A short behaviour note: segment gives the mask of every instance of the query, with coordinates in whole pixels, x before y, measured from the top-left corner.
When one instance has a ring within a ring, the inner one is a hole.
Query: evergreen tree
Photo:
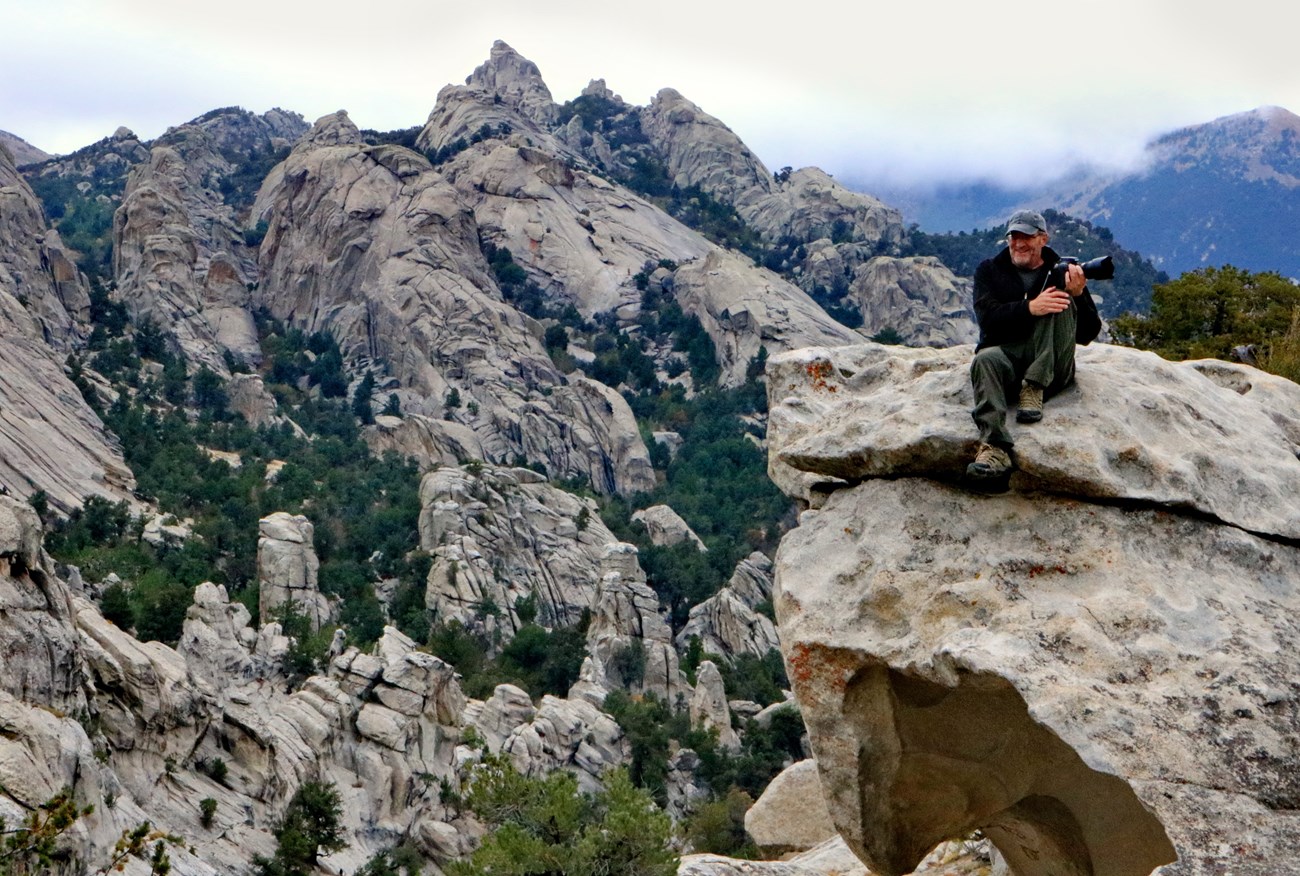
[[[354,393],[352,405],[352,412],[365,425],[374,424],[374,418],[371,400],[375,387],[375,381],[371,372],[367,371]]]
[[[320,853],[338,851],[347,847],[341,822],[342,810],[341,797],[333,784],[310,781],[303,784],[294,795],[274,832],[278,846],[273,857],[254,856],[255,876],[309,876],[315,871]]]

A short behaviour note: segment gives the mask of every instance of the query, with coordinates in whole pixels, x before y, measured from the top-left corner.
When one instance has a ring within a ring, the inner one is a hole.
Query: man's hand
[[[1070,305],[1071,297],[1069,293],[1058,288],[1049,288],[1028,302],[1030,314],[1037,317],[1055,314],[1065,311]]]
[[[1076,297],[1080,295],[1084,289],[1086,284],[1086,278],[1082,266],[1075,264],[1067,264],[1066,281],[1066,290],[1071,297]]]
[[[1082,267],[1077,264],[1068,264],[1066,268],[1066,286],[1064,290],[1056,287],[1047,289],[1028,303],[1030,312],[1032,316],[1044,316],[1062,312],[1068,308],[1071,298],[1076,297],[1082,293],[1086,285],[1086,279]]]

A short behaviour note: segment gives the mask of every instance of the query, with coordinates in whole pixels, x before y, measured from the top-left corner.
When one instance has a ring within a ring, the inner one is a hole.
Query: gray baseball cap
[[[1014,213],[1007,222],[1007,233],[1018,232],[1031,235],[1047,231],[1046,223],[1041,213],[1028,210],[1022,210]]]

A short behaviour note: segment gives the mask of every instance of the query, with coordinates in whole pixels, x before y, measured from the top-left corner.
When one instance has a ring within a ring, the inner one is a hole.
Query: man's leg
[[[1039,318],[1036,322],[1030,342],[1032,348],[1030,362],[1024,374],[1024,380],[1043,389],[1047,397],[1056,394],[1073,380],[1077,321],[1075,305],[1072,301],[1068,309],[1052,316]]]
[[[1007,402],[1008,396],[1019,384],[1017,371],[1012,360],[1002,348],[994,346],[982,349],[976,353],[971,365],[971,378],[975,404],[972,415],[978,430],[981,446],[975,462],[967,469],[970,476],[984,478],[1001,476],[1012,469],[1012,462],[1009,454],[1013,441],[1006,426]]]

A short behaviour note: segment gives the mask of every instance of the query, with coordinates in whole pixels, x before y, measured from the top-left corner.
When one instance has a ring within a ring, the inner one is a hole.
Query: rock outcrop
[[[491,48],[489,58],[468,76],[464,86],[447,85],[438,93],[436,105],[417,140],[417,147],[426,151],[448,146],[459,140],[468,140],[484,126],[496,128],[500,125],[517,126],[521,119],[525,120],[532,133],[541,134],[556,118],[557,108],[537,66],[521,56],[503,41],[497,40]]]
[[[150,320],[169,337],[193,368],[202,366],[226,374],[225,352],[247,363],[259,363],[261,354],[252,313],[251,289],[257,281],[256,248],[245,242],[241,220],[234,206],[222,198],[221,185],[236,172],[236,163],[283,147],[306,131],[303,119],[277,110],[260,117],[235,108],[213,113],[169,131],[152,144],[149,159],[130,172],[121,205],[114,217],[114,270],[120,296],[136,321]]]
[[[556,476],[589,478],[598,490],[636,492],[652,483],[649,456],[625,402],[617,394],[579,380],[567,381],[556,371],[541,344],[537,324],[504,301],[482,253],[475,216],[453,186],[433,170],[424,156],[398,146],[367,146],[344,112],[324,117],[265,182],[252,215],[269,224],[260,252],[262,282],[256,299],[277,318],[308,331],[330,331],[348,361],[359,369],[378,362],[408,393],[404,411],[433,416],[449,415],[475,432],[486,459],[502,462],[524,459],[541,462]]]
[[[462,468],[440,468],[425,475],[421,483],[420,547],[434,556],[426,591],[426,605],[440,622],[456,620],[470,627],[498,622],[482,609],[491,604],[501,612],[500,631],[507,637],[522,625],[515,606],[520,599],[532,600],[537,622],[548,628],[577,624],[584,611],[594,607],[605,551],[617,541],[588,502],[551,485],[544,477],[528,469],[500,469],[488,466],[470,466]]]
[[[438,168],[472,208],[484,239],[507,249],[551,300],[573,304],[584,316],[613,311],[629,323],[639,312],[642,294],[634,279],[641,271],[660,271],[672,278],[673,297],[703,324],[713,341],[726,384],[738,383],[761,346],[773,353],[814,344],[849,343],[861,337],[835,322],[799,288],[706,240],[615,181],[635,177],[642,162],[664,164],[671,186],[699,189],[734,209],[756,230],[774,242],[794,233],[804,239],[856,236],[860,262],[899,242],[903,226],[899,215],[868,196],[850,192],[821,172],[810,168],[779,183],[731,131],[670,88],[663,90],[647,108],[630,107],[597,82],[582,95],[616,114],[603,121],[632,136],[588,131],[586,118],[573,117],[562,127],[537,67],[498,42],[488,62],[463,86],[445,88],[417,143],[423,150],[442,149],[474,131],[480,136]],[[657,273],[652,285],[663,289]]]
[[[752,361],[764,347],[769,355],[813,345],[820,346],[857,343],[862,336],[837,322],[801,290],[770,271],[755,268],[745,257],[730,251],[712,250],[706,258],[679,267],[674,276],[674,293],[684,309],[698,317],[714,342],[724,385],[742,384]]]
[[[740,739],[732,725],[731,713],[726,698],[725,686],[720,671],[711,660],[703,660],[697,669],[696,684],[689,705],[689,713],[692,726],[717,732],[719,745],[730,751],[737,751],[740,747]]]
[[[47,160],[52,156],[18,136],[9,132],[0,130],[0,147],[8,152],[11,161],[17,168]]]
[[[0,378],[0,484],[23,499],[42,489],[55,509],[65,513],[91,495],[136,503],[130,494],[135,482],[115,441],[104,432],[102,423],[64,372],[60,352],[81,336],[90,304],[86,285],[58,244],[56,234],[46,231],[40,205],[26,181],[17,173],[7,155],[0,150]]]
[[[306,617],[313,631],[329,623],[332,617],[331,604],[318,588],[319,561],[314,548],[314,526],[305,516],[276,512],[260,520],[257,563],[260,623],[267,624],[276,619],[286,606]]]
[[[0,286],[20,301],[38,325],[44,341],[64,353],[82,342],[88,334],[90,303],[88,282],[74,264],[73,255],[64,246],[57,232],[47,229],[42,205],[27,182],[4,152],[0,149]]]
[[[805,242],[840,235],[851,237],[873,249],[899,243],[903,228],[902,215],[871,196],[845,189],[819,168],[806,168],[786,174],[780,182],[729,128],[671,88],[661,90],[641,115],[641,126],[664,159],[674,183],[683,188],[694,186],[735,208],[741,217],[771,241],[790,236]]]
[[[646,576],[639,564],[635,546],[624,543],[606,545],[602,559],[602,573],[592,618],[587,635],[588,650],[600,676],[613,687],[619,687],[635,693],[650,693],[667,703],[675,703],[678,694],[686,692],[686,681],[680,672],[678,656],[672,645],[671,628],[659,608],[658,596],[646,582]]]
[[[726,660],[740,654],[761,657],[779,646],[776,624],[759,609],[765,602],[770,613],[772,561],[760,552],[755,552],[738,564],[732,578],[713,596],[691,608],[688,619],[675,638],[679,652],[685,652],[693,638],[698,638],[704,653],[717,655]]]
[[[892,258],[876,257],[857,268],[846,299],[862,313],[862,333],[872,337],[889,329],[897,332],[900,340],[908,345],[941,347],[974,343],[979,339],[974,317],[971,281],[958,278],[935,257]]]
[[[1300,386],[1241,365],[1167,362],[1147,353],[1097,344],[1080,350],[1077,384],[1049,402],[1042,423],[1014,429],[1019,467],[1006,494],[972,493],[960,480],[975,444],[967,370],[972,348],[931,351],[867,346],[778,356],[769,366],[771,474],[789,494],[811,504],[778,552],[774,600],[789,672],[806,722],[832,817],[847,843],[876,873],[907,873],[942,839],[981,829],[1018,873],[1174,874],[1273,873],[1291,870],[1300,834],[1295,763],[1300,691],[1296,683],[1300,460],[1296,456]]]

